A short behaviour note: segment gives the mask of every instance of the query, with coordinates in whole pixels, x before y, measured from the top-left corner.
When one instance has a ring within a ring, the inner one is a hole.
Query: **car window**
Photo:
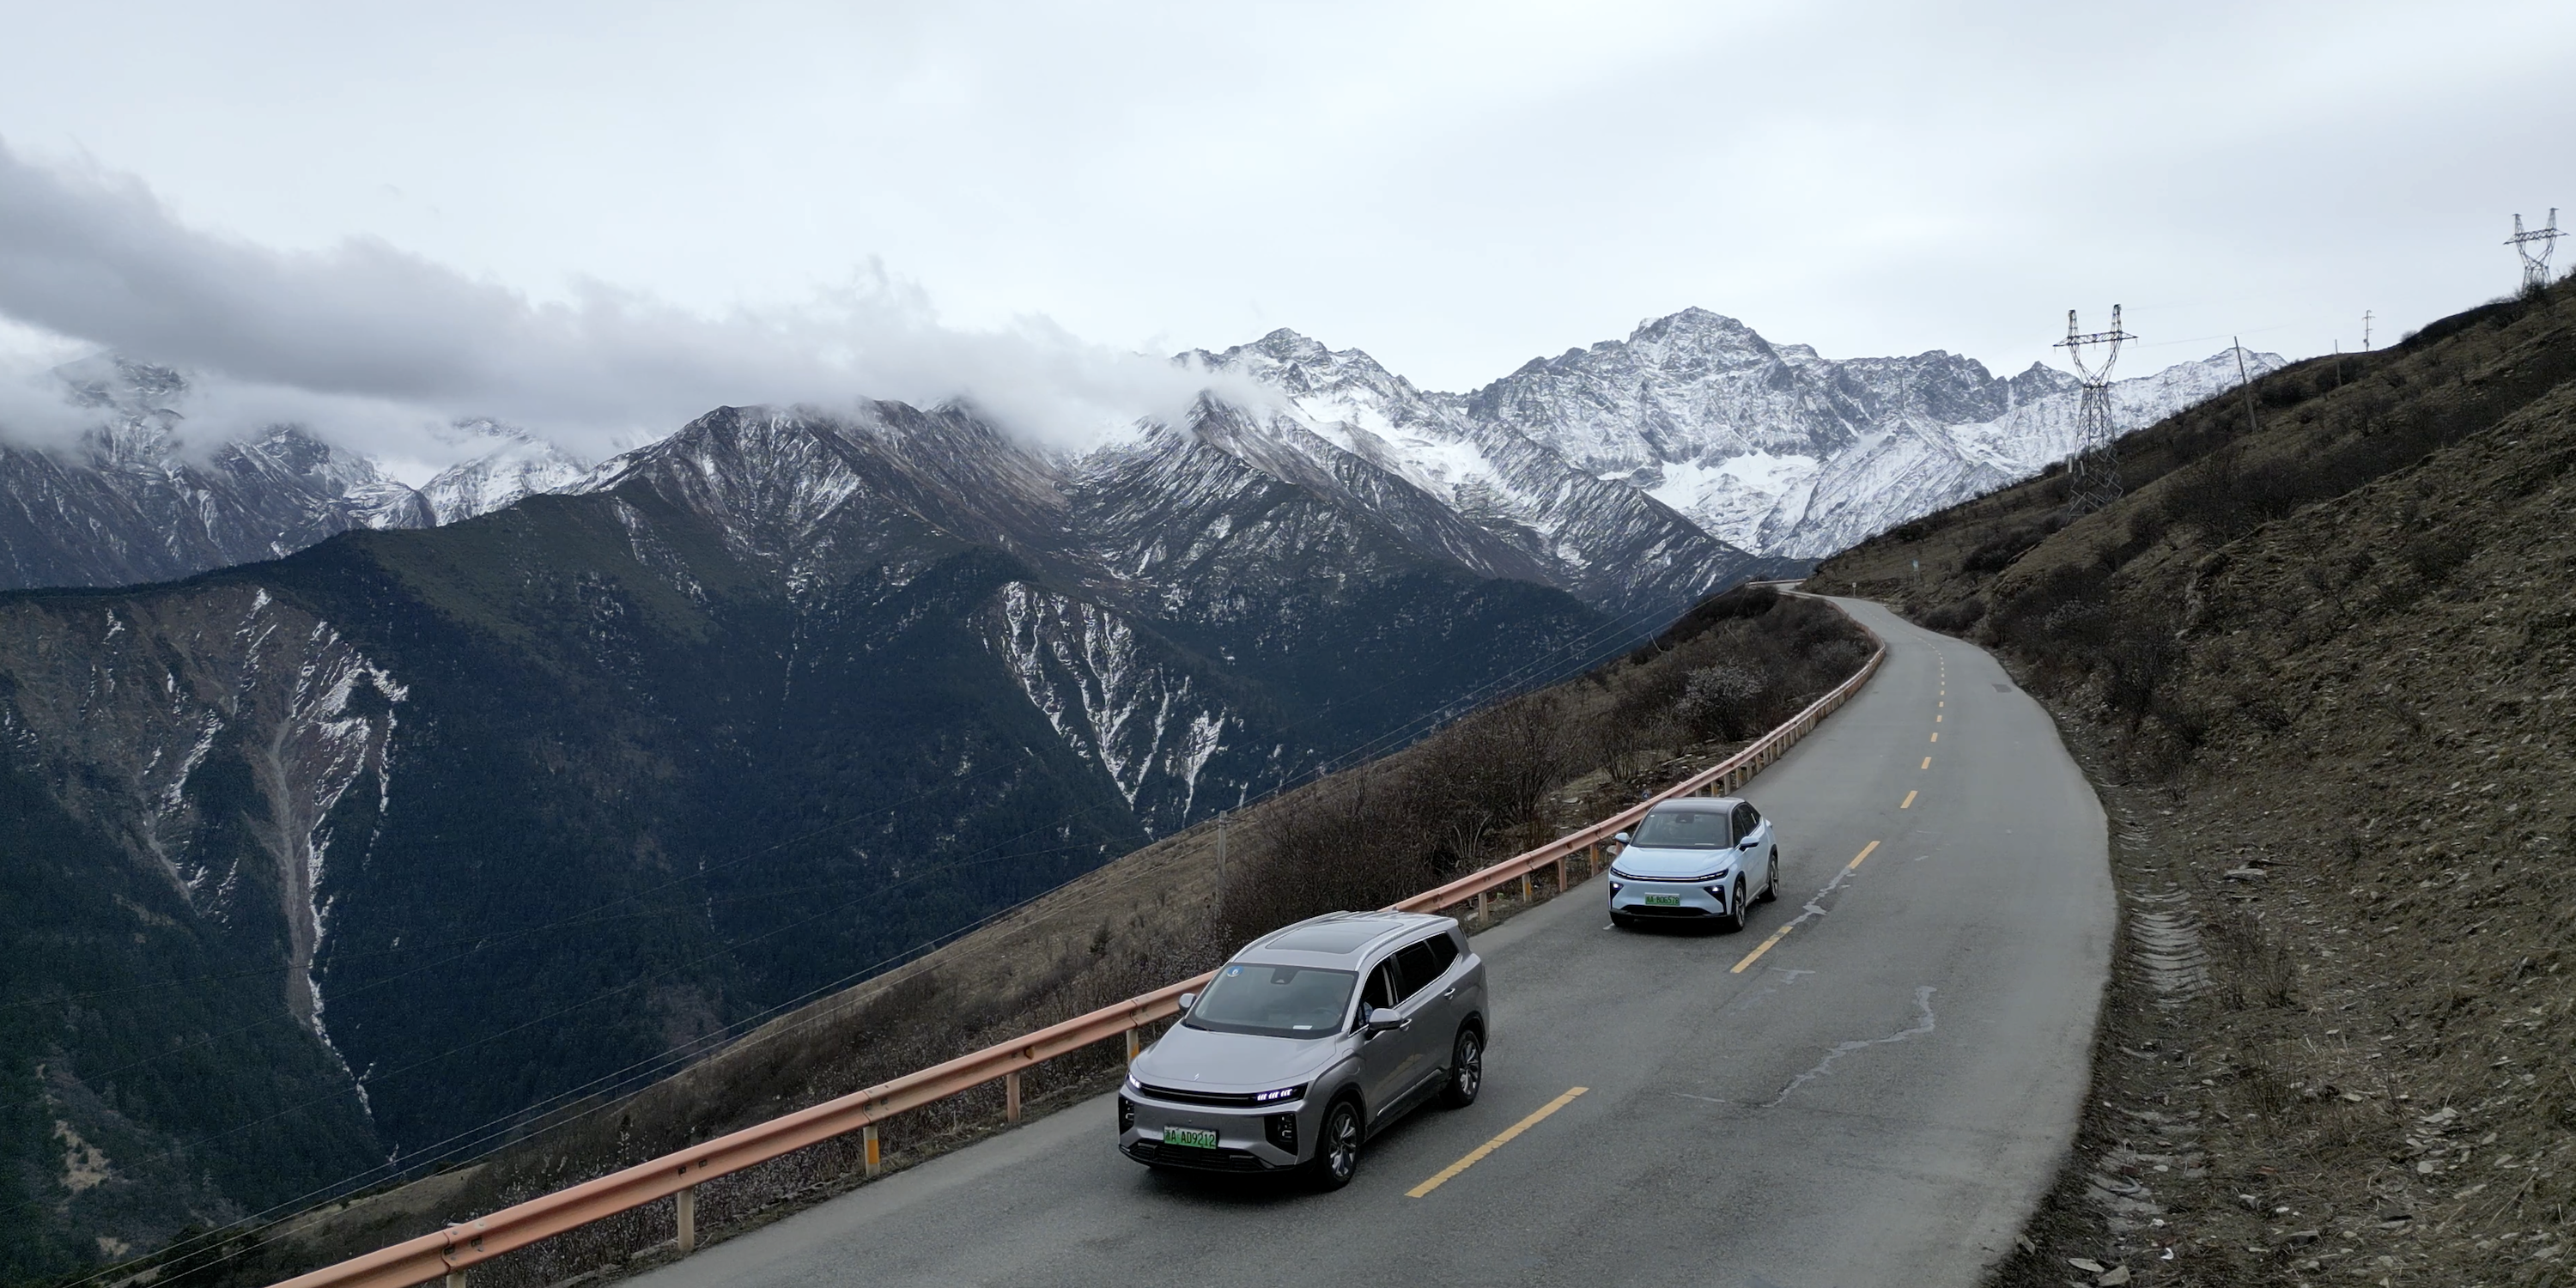
[[[1443,974],[1461,953],[1450,934],[1443,933],[1427,941],[1436,967]]]
[[[1439,978],[1443,970],[1429,941],[1407,945],[1397,955],[1396,962],[1402,988],[1399,998],[1408,998]]]
[[[1741,834],[1749,835],[1762,823],[1762,817],[1758,811],[1748,803],[1743,805],[1744,817],[1744,823]]]
[[[1397,972],[1397,963],[1392,957],[1381,962],[1371,970],[1363,1000],[1363,1017],[1368,1007],[1393,1007],[1401,997]]]
[[[1726,813],[1710,810],[1675,810],[1667,812],[1650,813],[1639,825],[1633,839],[1633,845],[1643,848],[1718,849],[1732,845]]]
[[[1750,834],[1753,828],[1749,804],[1740,803],[1731,811],[1736,836],[1742,837]]]
[[[1358,976],[1352,972],[1325,968],[1238,962],[1223,967],[1190,1009],[1184,1023],[1198,1029],[1287,1037],[1327,1035],[1338,1031]]]

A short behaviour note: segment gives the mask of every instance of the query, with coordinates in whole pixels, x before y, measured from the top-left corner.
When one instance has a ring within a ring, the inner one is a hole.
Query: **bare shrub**
[[[2213,956],[2220,968],[2212,973],[2221,1001],[2233,1010],[2256,1006],[2279,1007],[2293,1003],[2297,970],[2288,947],[2269,932],[2258,917],[2239,909],[2229,909],[2209,919],[2204,928]]]
[[[1704,738],[1740,739],[1750,735],[1760,715],[1766,683],[1765,677],[1748,667],[1730,662],[1693,670],[1687,676],[1684,693],[1677,705],[1677,715],[1690,729]]]
[[[1329,779],[1299,793],[1293,801],[1255,815],[1251,839],[1256,850],[1239,878],[1228,879],[1218,917],[1230,944],[1325,911],[1381,907],[1436,883],[1435,845],[1428,843],[1447,821],[1431,818],[1415,788],[1415,774],[1359,771]]]

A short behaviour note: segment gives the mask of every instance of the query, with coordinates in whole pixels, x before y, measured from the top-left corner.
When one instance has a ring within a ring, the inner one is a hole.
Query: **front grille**
[[[1132,1158],[1144,1163],[1223,1172],[1257,1172],[1269,1170],[1268,1165],[1246,1150],[1222,1147],[1214,1149],[1168,1145],[1157,1141],[1140,1140],[1128,1146],[1127,1151]]]
[[[1181,1103],[1218,1107],[1252,1107],[1261,1103],[1253,1093],[1221,1093],[1178,1089],[1140,1083],[1137,1088],[1142,1094],[1157,1099]]]
[[[1705,909],[1688,906],[1639,905],[1619,909],[1629,915],[1655,917],[1700,917],[1714,915]]]

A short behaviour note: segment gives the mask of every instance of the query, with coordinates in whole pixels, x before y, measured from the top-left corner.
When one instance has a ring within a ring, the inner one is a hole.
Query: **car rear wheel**
[[[1723,919],[1724,928],[1731,932],[1740,932],[1749,925],[1749,908],[1746,901],[1746,888],[1743,876],[1739,874],[1732,885],[1729,901],[1729,911]]]
[[[1347,1185],[1354,1176],[1359,1165],[1363,1134],[1359,1107],[1354,1100],[1341,1099],[1329,1107],[1324,1118],[1315,1158],[1308,1164],[1310,1181],[1320,1190],[1337,1190]]]
[[[1481,1087],[1481,1068],[1483,1045],[1481,1034],[1473,1028],[1462,1027],[1454,1040],[1449,1082],[1442,1096],[1443,1106],[1453,1109],[1464,1108],[1474,1104]]]
[[[1779,857],[1776,848],[1770,852],[1768,861],[1765,887],[1760,899],[1766,903],[1774,901],[1779,897],[1777,888],[1779,865]]]

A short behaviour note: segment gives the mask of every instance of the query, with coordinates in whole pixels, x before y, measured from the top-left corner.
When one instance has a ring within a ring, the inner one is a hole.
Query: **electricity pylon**
[[[2514,216],[2515,235],[2504,243],[2517,249],[2522,265],[2522,294],[2535,294],[2547,287],[2550,281],[2549,261],[2554,250],[2554,241],[2562,235],[2557,226],[2557,209],[2551,207],[2547,227],[2526,231],[2519,213]],[[2536,254],[2531,248],[2535,242],[2539,248]]]
[[[2081,391],[2076,424],[2076,450],[2069,462],[2066,514],[2069,520],[2102,509],[2122,495],[2108,387],[2121,342],[2138,338],[2121,328],[2121,306],[2114,305],[2109,331],[2080,334],[2076,310],[2069,309],[2067,338],[2051,347],[2066,347],[2079,379]],[[2098,345],[2104,350],[2098,364],[2087,362],[2086,349]]]

